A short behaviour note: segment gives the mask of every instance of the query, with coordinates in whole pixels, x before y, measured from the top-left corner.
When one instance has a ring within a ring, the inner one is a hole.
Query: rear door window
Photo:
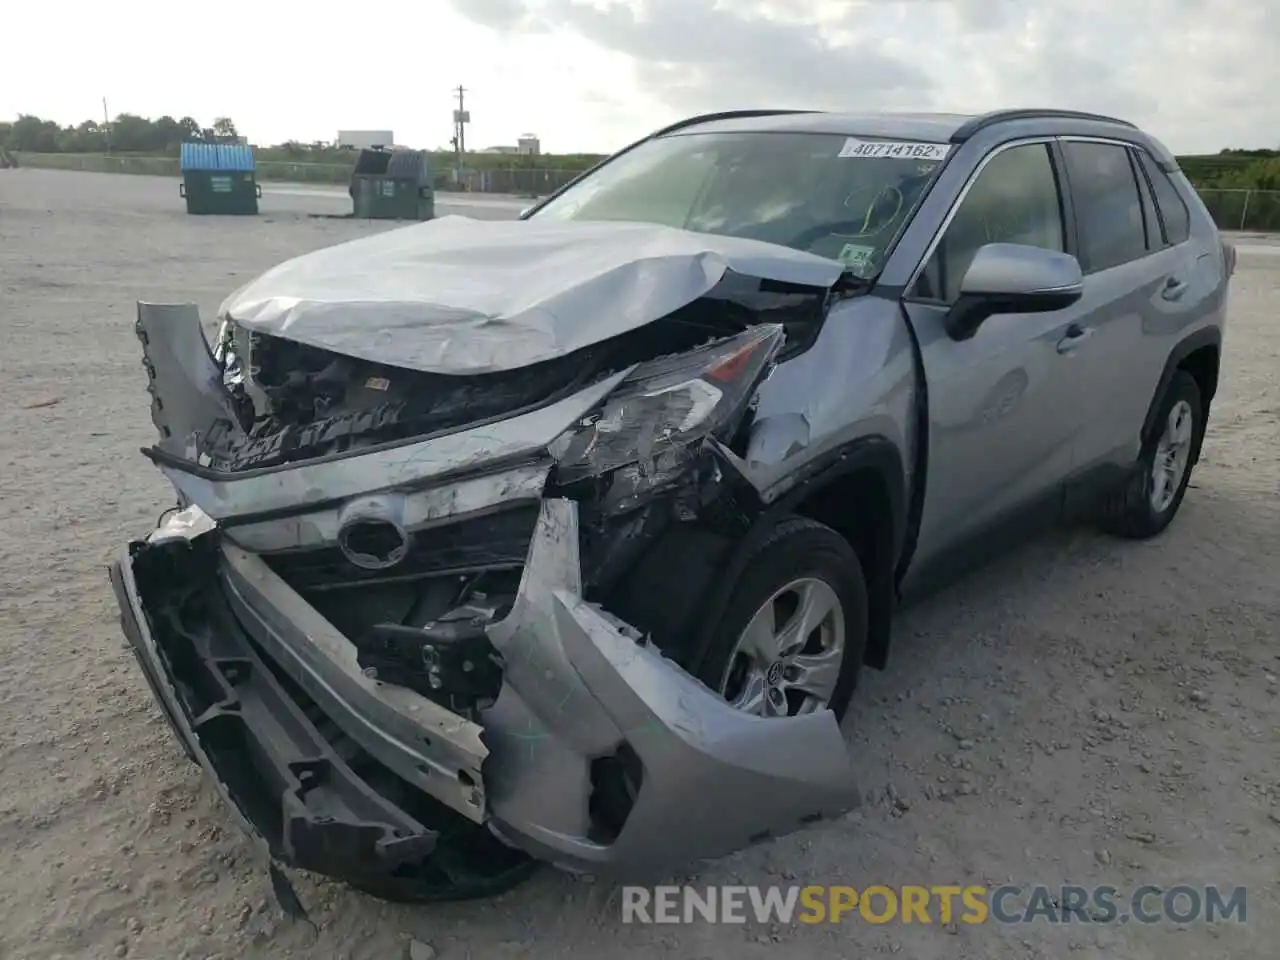
[[[1168,175],[1157,165],[1149,154],[1140,150],[1137,154],[1142,169],[1153,190],[1168,243],[1177,245],[1190,238],[1190,213],[1180,192]]]
[[[1085,141],[1065,141],[1063,146],[1080,240],[1080,260],[1084,273],[1098,272],[1142,258],[1147,254],[1147,241],[1141,196],[1127,146]]]

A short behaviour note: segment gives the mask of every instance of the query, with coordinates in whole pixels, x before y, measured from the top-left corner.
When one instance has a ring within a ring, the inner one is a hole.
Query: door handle
[[[1086,328],[1077,323],[1072,323],[1068,327],[1063,337],[1058,342],[1056,347],[1058,354],[1065,354],[1074,350],[1094,333],[1094,328]]]
[[[1188,283],[1176,277],[1171,276],[1167,279],[1164,287],[1161,293],[1162,298],[1168,301],[1177,301],[1183,296],[1188,288]]]

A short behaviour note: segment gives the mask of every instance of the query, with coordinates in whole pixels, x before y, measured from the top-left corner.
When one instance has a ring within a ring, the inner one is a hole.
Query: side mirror
[[[972,337],[987,318],[1000,313],[1039,313],[1056,311],[1077,302],[1083,294],[1083,275],[1077,259],[1069,254],[1021,244],[990,243],[979,248],[961,282],[959,297],[948,312],[943,325],[953,340],[964,340]]]

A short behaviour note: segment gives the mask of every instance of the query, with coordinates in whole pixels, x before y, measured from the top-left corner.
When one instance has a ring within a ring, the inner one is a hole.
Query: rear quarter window
[[[1190,215],[1187,205],[1180,192],[1165,171],[1160,168],[1149,154],[1141,150],[1137,151],[1142,169],[1152,188],[1167,242],[1175,245],[1190,239]]]

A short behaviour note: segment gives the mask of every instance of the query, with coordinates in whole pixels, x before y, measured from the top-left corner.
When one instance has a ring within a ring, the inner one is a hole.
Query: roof
[[[981,115],[917,112],[878,112],[856,113],[810,111],[742,111],[691,118],[659,131],[658,136],[700,132],[801,132],[864,136],[940,143],[961,141],[985,128],[999,123],[1023,120],[1071,120],[1122,126],[1131,130],[1132,126],[1123,120],[1065,110],[1033,109],[1029,110],[1003,110]]]
[[[219,144],[191,142],[181,144],[180,153],[180,167],[182,171],[194,170],[211,171],[253,172],[255,168],[255,160],[251,146],[240,144]]]

